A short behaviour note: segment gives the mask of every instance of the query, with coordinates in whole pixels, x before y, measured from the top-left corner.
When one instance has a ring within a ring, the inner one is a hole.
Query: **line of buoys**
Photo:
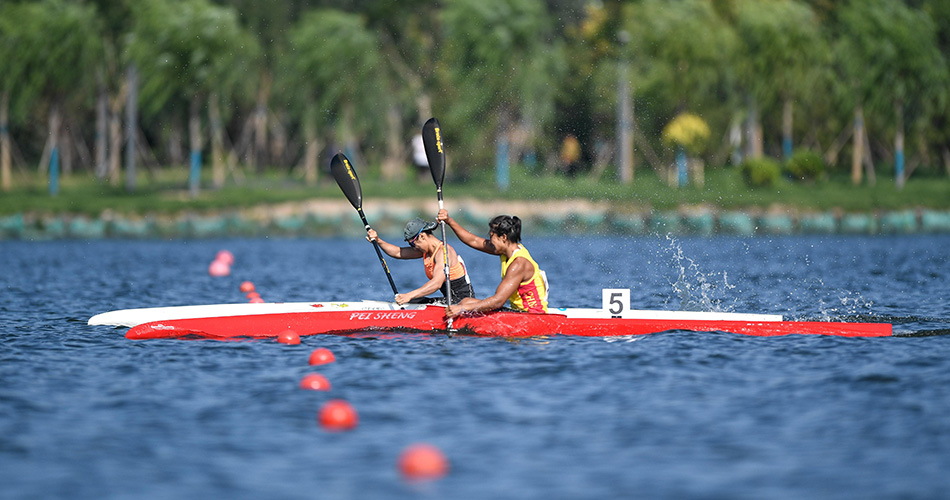
[[[328,391],[331,389],[331,385],[328,379],[323,375],[314,373],[306,375],[300,382],[300,387],[303,389],[319,391]]]
[[[255,285],[250,281],[243,281],[240,285],[239,289],[241,293],[244,293],[246,298],[248,299],[249,303],[263,303],[265,302],[261,296],[256,290]]]
[[[398,469],[407,479],[416,480],[432,480],[442,478],[449,470],[449,463],[445,456],[439,448],[427,443],[416,443],[406,447],[400,455],[398,461]]]
[[[318,365],[322,365],[335,362],[335,358],[334,354],[329,349],[323,348],[317,348],[310,354],[308,362],[311,366]]]
[[[298,345],[301,343],[299,335],[293,330],[288,329],[278,334],[277,340],[279,343],[291,345]]]
[[[220,250],[216,255],[215,259],[210,264],[208,270],[209,275],[213,277],[222,277],[230,275],[231,266],[234,262],[234,256],[229,250]]]
[[[359,419],[356,411],[351,404],[344,400],[340,399],[336,399],[325,402],[318,413],[318,420],[325,430],[333,432],[347,431],[353,429],[358,425]]]
[[[415,481],[427,481],[439,479],[449,472],[449,462],[440,449],[428,443],[414,443],[403,449],[396,461],[397,468],[406,480]],[[317,415],[317,421],[324,430],[336,433],[350,431],[359,426],[359,415],[353,405],[345,400],[336,398],[326,401],[320,408]],[[312,373],[303,377],[299,383],[300,389],[318,391],[331,391],[330,381],[322,374]],[[335,362],[336,358],[331,350],[321,347],[313,350],[307,360],[310,366],[323,365]]]

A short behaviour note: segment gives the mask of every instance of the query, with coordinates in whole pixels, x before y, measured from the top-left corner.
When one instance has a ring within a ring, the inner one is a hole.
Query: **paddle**
[[[439,122],[434,116],[424,124],[422,133],[425,152],[432,176],[437,189],[438,204],[441,211],[444,207],[442,186],[445,172],[445,157]],[[445,223],[443,220],[441,226],[443,245],[444,271],[446,282],[446,294],[447,304],[451,306],[451,290],[450,271]],[[452,330],[452,320],[451,317],[448,321],[448,328]]]
[[[346,156],[341,153],[337,153],[331,160],[331,171],[334,178],[351,204],[357,211],[367,231],[371,229],[362,209],[362,197],[360,184],[355,171]],[[379,246],[376,241],[372,241],[377,255],[392,288],[394,295],[399,294],[389,269],[383,257]]]

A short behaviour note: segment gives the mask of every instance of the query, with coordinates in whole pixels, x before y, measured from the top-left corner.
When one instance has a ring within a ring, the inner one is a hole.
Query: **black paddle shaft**
[[[331,160],[331,173],[345,195],[351,204],[357,211],[364,225],[364,229],[369,231],[371,228],[362,210],[362,200],[361,187],[355,171],[346,156],[341,153],[337,153]],[[379,260],[385,272],[394,294],[398,294],[397,288],[395,284],[389,269],[382,255],[381,249],[376,241],[372,241],[375,250]]]

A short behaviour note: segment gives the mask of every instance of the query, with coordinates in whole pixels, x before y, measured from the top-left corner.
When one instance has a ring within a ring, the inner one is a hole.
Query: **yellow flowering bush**
[[[688,153],[692,155],[697,155],[702,152],[710,136],[710,130],[708,125],[702,118],[690,113],[681,113],[668,124],[663,130],[662,135],[664,143],[670,146],[678,146],[683,148]]]

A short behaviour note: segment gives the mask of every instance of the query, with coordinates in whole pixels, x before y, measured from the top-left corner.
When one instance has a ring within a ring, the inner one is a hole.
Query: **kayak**
[[[504,310],[455,317],[450,331],[446,322],[443,305],[401,305],[380,301],[353,302],[311,302],[226,304],[164,307],[117,310],[96,315],[87,322],[91,325],[105,325],[129,328],[125,337],[132,339],[145,339],[187,337],[225,338],[242,337],[275,337],[289,329],[300,335],[333,334],[373,331],[394,331],[437,334],[455,333],[497,337],[525,337],[553,335],[591,336],[604,337],[641,335],[672,331],[721,332],[758,336],[774,336],[794,334],[808,334],[853,337],[878,337],[892,335],[892,324],[819,321],[784,321],[781,315],[718,312],[625,310],[619,315],[611,314],[607,309],[579,308],[550,309],[545,315]]]

